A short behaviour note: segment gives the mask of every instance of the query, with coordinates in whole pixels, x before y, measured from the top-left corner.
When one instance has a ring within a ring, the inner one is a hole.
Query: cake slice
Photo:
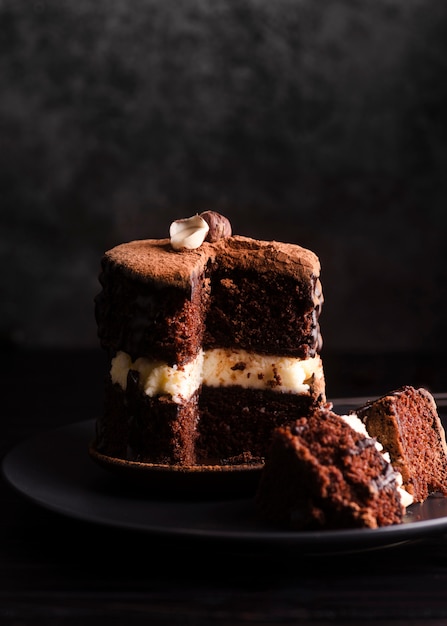
[[[255,498],[255,505],[260,518],[280,528],[292,530],[358,528],[372,528],[401,523],[407,505],[412,501],[401,488],[402,477],[392,466],[382,452],[379,444],[360,427],[352,427],[353,415],[347,419],[333,412],[330,405],[318,408],[308,415],[274,430],[271,447],[263,469]]]
[[[355,410],[356,415],[361,419],[370,435],[376,437],[389,453],[394,468],[402,474],[404,488],[412,494],[415,502],[423,502],[431,493],[438,492],[447,496],[447,448],[444,428],[438,414],[435,401],[431,393],[427,390],[406,385],[366,404]]]

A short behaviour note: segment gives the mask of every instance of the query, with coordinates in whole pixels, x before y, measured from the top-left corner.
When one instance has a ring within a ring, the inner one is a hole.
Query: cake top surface
[[[318,277],[320,273],[320,261],[315,253],[296,244],[273,241],[264,241],[237,235],[233,235],[214,242],[205,241],[195,249],[174,250],[169,238],[137,240],[121,244],[107,251],[103,257],[108,261],[119,266],[139,280],[157,280],[175,286],[186,286],[190,284],[191,276],[200,274],[210,261],[218,260],[230,269],[252,270],[259,273],[276,272],[298,278]]]
[[[308,416],[296,420],[276,429],[274,435],[282,438],[284,442],[288,441],[292,447],[300,446],[299,441],[305,441],[317,454],[325,456],[327,460],[334,454],[333,458],[336,463],[342,449],[347,449],[351,456],[355,447],[360,444],[360,449],[371,446],[375,446],[375,441],[365,432],[353,427],[352,423],[343,417],[335,413],[329,405],[317,406]],[[365,439],[369,441],[365,446]],[[321,437],[324,431],[325,436]]]
[[[408,401],[412,400],[415,404],[419,402],[428,405],[432,411],[437,412],[436,403],[432,394],[426,389],[422,387],[417,388],[410,385],[404,385],[383,395],[376,399],[372,399],[366,402],[363,406],[358,408],[356,412],[361,412],[370,408],[371,407],[380,407],[383,409],[393,410],[398,405],[406,406],[407,410],[410,406]]]

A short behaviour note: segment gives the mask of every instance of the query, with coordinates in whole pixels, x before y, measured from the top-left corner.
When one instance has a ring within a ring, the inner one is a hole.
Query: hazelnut
[[[207,223],[209,227],[209,230],[206,236],[205,240],[212,243],[224,238],[229,238],[232,234],[231,222],[225,217],[217,212],[213,211],[203,211],[200,215]]]

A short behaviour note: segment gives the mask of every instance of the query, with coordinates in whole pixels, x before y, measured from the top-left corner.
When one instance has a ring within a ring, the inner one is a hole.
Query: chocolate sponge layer
[[[110,456],[141,462],[188,465],[199,464],[221,464],[236,463],[257,457],[258,461],[265,459],[270,442],[270,433],[274,427],[283,425],[293,417],[297,418],[308,413],[321,399],[308,394],[299,395],[278,393],[270,390],[244,389],[238,386],[222,388],[204,387],[187,402],[179,405],[164,397],[151,398],[139,390],[135,373],[130,372],[126,391],[109,381],[106,390],[106,399],[103,415],[97,420],[96,447],[98,451]]]
[[[265,242],[236,236],[213,243],[204,243],[199,249],[174,252],[166,240],[143,240],[120,245],[104,254],[100,279],[102,290],[95,299],[95,313],[101,345],[113,354],[122,349],[134,358],[144,356],[165,361],[170,365],[184,363],[193,358],[201,347],[233,347],[255,352],[304,358],[315,355],[321,348],[319,317],[323,300],[319,278],[320,264],[315,254],[299,246],[277,242]]]

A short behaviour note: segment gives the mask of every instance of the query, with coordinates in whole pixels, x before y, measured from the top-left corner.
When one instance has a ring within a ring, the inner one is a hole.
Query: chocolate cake
[[[138,240],[119,245],[104,254],[99,278],[102,289],[94,301],[99,341],[110,357],[110,371],[106,376],[104,411],[97,421],[95,448],[102,454],[133,461],[173,465],[228,464],[262,461],[269,445],[272,430],[296,416],[306,415],[325,400],[325,381],[320,353],[321,341],[319,317],[323,301],[319,259],[313,252],[297,245],[233,235],[228,219],[209,211],[171,224],[170,238]]]
[[[406,507],[411,500],[401,489],[401,476],[391,465],[375,440],[360,428],[353,428],[347,419],[333,412],[329,405],[317,408],[309,414],[274,430],[270,449],[261,476],[255,499],[256,510],[260,518],[274,527],[289,530],[358,528],[372,528],[401,523]]]
[[[429,391],[423,388],[416,388],[407,385],[393,391],[358,408],[355,412],[365,425],[370,435],[376,437],[389,453],[393,465],[402,475],[404,487],[411,493],[416,502],[423,502],[431,493],[438,492],[447,496],[447,448],[444,429],[438,414],[435,400]]]

